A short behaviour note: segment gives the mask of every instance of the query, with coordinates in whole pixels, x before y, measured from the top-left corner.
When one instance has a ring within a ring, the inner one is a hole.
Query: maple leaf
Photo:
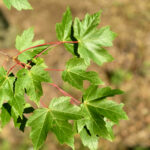
[[[19,36],[19,34],[16,38],[16,50],[17,48],[20,52],[28,48],[36,45],[43,44],[44,42],[44,40],[40,40],[33,42],[32,41],[34,37],[34,29],[32,28],[30,28],[26,30],[22,33],[23,34]],[[26,51],[18,56],[18,59],[22,62],[27,63],[28,60],[30,60],[38,54],[45,49],[49,47],[48,45],[44,45],[46,46],[42,46],[30,49],[31,50]],[[48,49],[47,50],[48,52]]]
[[[61,23],[57,23],[56,25],[56,29],[57,37],[60,41],[72,41],[73,37],[72,36],[72,23],[73,23],[72,19],[72,15],[69,6],[66,11],[63,15],[62,21]],[[64,43],[65,48],[74,55],[75,55],[74,48],[75,44]]]
[[[62,75],[62,79],[70,84],[75,87],[79,89],[83,89],[83,81],[86,80],[90,81],[91,84],[100,85],[98,84],[103,84],[103,83],[96,72],[92,71],[86,72],[87,66],[85,63],[84,59],[80,58],[73,58],[69,60],[66,65],[66,69],[63,73]]]
[[[31,5],[29,4],[28,0],[3,0],[3,1],[9,10],[10,8],[11,10],[11,6],[12,6],[18,10],[21,11],[19,10],[26,9],[24,10],[28,9],[32,9]]]
[[[41,83],[42,82],[51,82],[51,80],[48,72],[45,71],[43,66],[39,65],[36,65],[32,67],[31,70],[28,70],[24,68],[18,71],[17,76],[17,80],[15,86],[15,93],[17,93],[23,95],[24,95],[26,89],[26,92],[28,96],[29,96],[31,100],[35,101],[37,103],[39,102],[40,98],[43,94]]]
[[[106,99],[106,97],[113,96],[117,94],[122,94],[122,91],[115,89],[117,90],[110,90],[112,89],[108,88],[109,87],[100,89],[96,86],[92,86],[86,91],[85,92],[83,98],[84,102],[84,106],[91,116],[93,116],[93,118],[97,119],[98,115],[101,116],[103,116],[112,121],[115,123],[117,123],[122,119],[128,119],[127,115],[126,114],[122,109],[123,105],[121,102],[121,104],[117,104],[116,102],[109,100]]]
[[[24,96],[16,93],[15,94],[13,90],[14,86],[15,78],[14,76],[7,76],[7,73],[3,67],[1,67],[0,70],[0,107],[2,107],[4,101],[9,101],[9,102],[14,108],[18,114],[18,115],[22,116],[24,104],[25,103]]]
[[[45,108],[37,109],[34,111],[33,115],[29,117],[27,124],[29,126],[31,126],[32,130],[30,136],[33,142],[34,146],[35,149],[39,149],[42,145],[45,140],[47,135],[49,131],[52,131],[56,136],[60,143],[63,144],[65,143],[72,147],[74,147],[74,134],[71,123],[70,125],[67,120],[81,119],[82,117],[82,115],[78,112],[80,112],[80,108],[78,106],[74,106],[70,104],[70,97],[62,97],[58,98],[54,98],[51,102],[49,106],[49,108]]]
[[[73,29],[74,27],[74,37],[79,41],[78,46],[78,53],[81,55],[79,56],[83,58],[86,60],[91,59],[96,63],[101,66],[104,62],[108,62],[113,60],[113,57],[102,47],[112,46],[112,42],[116,36],[117,35],[113,32],[109,30],[111,29],[108,27],[104,27],[100,29],[97,28],[97,27],[100,22],[100,16],[101,12],[99,12],[92,15],[87,14],[83,20],[81,21],[80,22],[79,18],[75,18],[74,24]]]

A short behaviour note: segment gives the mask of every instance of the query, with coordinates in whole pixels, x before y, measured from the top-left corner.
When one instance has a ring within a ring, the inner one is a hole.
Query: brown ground
[[[125,103],[125,109],[130,119],[129,121],[121,121],[119,126],[114,127],[116,138],[113,143],[103,140],[100,141],[100,147],[104,150],[125,150],[129,147],[139,146],[150,147],[150,91],[149,93],[150,85],[150,59],[150,20],[150,0],[114,0],[116,1],[108,0],[65,0],[33,0],[31,1],[34,11],[25,11],[19,12],[13,9],[14,10],[9,11],[0,3],[3,12],[10,24],[9,28],[4,30],[0,30],[0,38],[3,34],[4,40],[0,39],[0,49],[7,49],[8,53],[12,55],[16,52],[13,48],[14,46],[15,35],[22,30],[32,26],[35,26],[36,39],[45,39],[47,42],[52,41],[56,41],[55,24],[61,20],[62,14],[69,5],[74,16],[79,16],[81,19],[87,12],[92,13],[102,9],[103,11],[101,26],[110,25],[113,31],[115,31],[118,35],[113,47],[109,49],[110,53],[114,56],[115,60],[114,62],[107,64],[101,67],[94,65],[91,68],[99,72],[103,80],[108,84],[114,87],[118,85],[111,84],[109,77],[110,73],[120,68],[131,72],[132,76],[130,79],[127,79],[119,85],[119,87],[127,93],[121,97],[115,97],[120,99],[119,102],[121,101]],[[48,65],[51,68],[64,68],[65,62],[71,55],[66,52],[63,47],[58,47],[45,57]],[[30,143],[28,139],[28,135],[25,135],[13,129],[10,124],[2,133],[1,137],[7,139],[14,145],[25,143]],[[51,134],[48,138],[45,149],[58,150],[63,149],[67,150],[67,147],[61,147],[56,144],[55,139]],[[60,95],[61,94],[51,87],[44,85],[46,98],[42,97],[48,104],[47,98],[50,99],[51,97]],[[59,73],[51,73],[55,82],[61,86],[62,82]],[[83,150],[79,143],[78,138],[76,144],[77,149]],[[78,92],[73,90],[69,92],[72,93],[75,97]],[[0,56],[1,62],[4,59]],[[49,89],[52,92],[49,94]]]

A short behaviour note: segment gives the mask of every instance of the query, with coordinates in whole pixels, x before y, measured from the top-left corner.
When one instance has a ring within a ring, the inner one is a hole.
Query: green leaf
[[[71,59],[67,62],[66,69],[63,73],[62,76],[63,80],[67,82],[73,86],[79,89],[83,89],[83,81],[86,80],[90,81],[90,83],[96,85],[103,84],[103,83],[99,77],[97,73],[92,71],[86,72],[87,66],[85,63],[84,59],[80,58],[75,58]]]
[[[20,129],[21,125],[21,122],[18,122],[18,118],[20,118],[19,114],[14,107],[11,106],[11,117],[13,118],[13,122],[15,127]],[[22,117],[22,116],[21,115],[21,117]]]
[[[81,119],[83,117],[81,113],[80,112],[80,107],[72,105],[70,102],[70,97],[58,97],[60,98],[56,98],[52,99],[51,104],[50,102],[49,108],[53,113],[55,117],[56,118],[60,118],[66,120],[64,119],[69,120],[74,120]]]
[[[91,113],[88,107],[88,106],[85,105],[83,106],[85,110],[84,110],[86,114],[84,115],[86,116],[84,120],[85,124],[90,131],[91,134],[93,135],[97,135],[103,138],[108,139],[109,139],[110,136],[109,135],[108,128],[107,130],[106,124],[104,120],[104,117],[96,112],[96,111],[93,113]]]
[[[83,121],[79,120],[78,122],[77,120],[77,124],[78,132],[80,135],[83,145],[86,146],[91,150],[97,150],[98,146],[98,141],[99,137],[98,139],[97,135],[93,135],[90,133],[90,129],[88,129],[86,125]]]
[[[40,149],[40,148],[43,144],[46,139],[48,132],[50,129],[51,120],[49,119],[51,118],[49,109],[43,108],[39,109],[36,109],[33,114],[34,115],[30,116],[27,122],[27,126],[31,126],[32,130],[30,134],[30,136],[32,140],[34,146],[34,150],[36,150]]]
[[[107,129],[109,133],[110,137],[109,136],[108,140],[113,141],[115,137],[113,131],[112,126],[113,128],[114,123],[110,121],[105,120]]]
[[[123,94],[124,92],[118,89],[111,89],[110,87],[98,88],[98,86],[93,86],[95,85],[91,86],[87,89],[86,90],[84,93],[83,98],[83,100],[90,101],[103,99],[107,97],[115,96],[116,95]]]
[[[122,102],[121,104],[116,104],[118,103],[108,100],[101,100],[99,101],[90,101],[86,103],[88,104],[86,104],[90,113],[94,115],[92,116],[95,116],[95,112],[99,114],[100,115],[104,116],[109,119],[115,123],[118,123],[119,121],[119,120],[123,119],[127,120],[125,119],[129,119],[128,118],[126,114],[123,110],[122,108],[123,106]]]
[[[19,49],[17,50],[22,51],[30,47],[42,44],[44,43],[44,40],[40,40],[33,42],[32,43],[34,36],[34,29],[32,28],[30,28],[26,30],[22,33],[23,34],[19,36],[19,34],[16,38],[16,49]],[[38,54],[50,46],[46,45],[44,46],[40,46],[35,48],[29,49],[31,50],[26,51],[18,56],[18,59],[22,62],[27,63],[28,60],[30,60]]]
[[[13,98],[10,102],[11,106],[15,109],[19,116],[22,117],[22,116],[24,109],[25,102],[24,95],[16,94],[16,96],[15,94]]]
[[[66,143],[67,144],[74,149],[74,134],[73,129],[71,124],[66,121],[58,120],[54,120],[53,123],[53,128],[51,129],[53,133],[54,132],[59,142],[62,144]]]
[[[54,133],[61,144],[63,144],[65,143],[74,148],[74,134],[73,129],[71,124],[69,124],[67,120],[74,120],[81,119],[82,117],[82,115],[80,113],[80,109],[78,106],[74,106],[70,104],[70,97],[62,97],[58,98],[54,98],[51,102],[49,106],[49,108],[44,108],[35,110],[32,116],[30,116],[28,121],[27,124],[27,125],[32,127],[32,130],[30,135],[33,142],[34,146],[35,149],[39,149],[42,145],[44,141],[46,138],[48,131],[50,130]]]
[[[32,9],[32,8],[28,1],[26,0],[3,0],[3,1],[9,10],[10,8],[11,10],[11,6],[12,6],[18,10],[21,11],[19,10],[26,9],[24,10],[28,9]]]
[[[72,16],[71,12],[69,8],[68,7],[65,13],[64,12],[63,18],[61,23],[57,23],[56,26],[57,38],[61,41],[66,41],[69,37],[70,39],[71,32],[72,20]]]
[[[11,0],[3,0],[4,3],[8,9],[11,9]]]
[[[41,66],[36,65],[32,67],[31,70],[24,69],[24,68],[18,71],[17,76],[17,78],[15,92],[16,93],[23,95],[25,93],[25,89],[27,94],[29,96],[31,100],[35,101],[37,103],[39,102],[40,98],[43,94],[41,83],[42,82],[51,82],[51,80],[48,72],[46,72],[42,66]]]
[[[0,67],[0,108],[5,100],[8,101],[13,99],[13,84],[15,80],[15,78],[13,77],[9,77],[8,78],[7,73],[3,67]]]
[[[63,18],[61,23],[57,23],[56,25],[56,29],[57,37],[59,41],[72,41],[71,37],[72,35],[71,31],[72,29],[72,15],[70,9],[71,8],[67,8],[66,12],[63,14]],[[74,55],[75,55],[74,52],[74,44],[70,44],[66,43],[64,45],[66,49]]]
[[[13,89],[14,87],[15,77],[11,76],[7,76],[7,73],[3,67],[1,67],[0,70],[0,108],[5,100],[10,101],[10,103],[16,110],[20,116],[22,116],[24,105],[25,102],[24,97],[23,95],[15,94],[14,93]]]
[[[1,110],[1,124],[2,128],[10,122],[11,116],[11,107],[8,103],[4,103]]]
[[[83,97],[84,103],[84,105],[87,109],[91,116],[93,116],[95,119],[96,114],[98,117],[98,115],[103,116],[112,121],[115,123],[117,123],[122,119],[128,119],[127,115],[126,114],[122,109],[123,105],[122,103],[120,104],[116,104],[118,103],[108,100],[104,99],[109,96],[114,96],[116,94],[122,94],[122,91],[118,90],[112,90],[108,87],[100,89],[99,90],[97,86],[93,86],[86,90]]]
[[[102,47],[112,46],[112,42],[116,36],[117,35],[113,32],[109,30],[111,29],[108,27],[104,27],[100,29],[97,28],[98,25],[100,21],[100,16],[101,12],[99,12],[92,15],[87,14],[83,20],[84,21],[80,21],[79,18],[75,18],[74,25],[74,37],[79,41],[78,46],[78,52],[82,58],[87,59],[91,59],[96,63],[99,65],[101,65],[105,62],[109,62],[113,60],[113,57]]]
[[[32,28],[34,27],[30,28],[24,31],[20,37],[19,34],[16,38],[16,48],[20,51],[21,51],[31,46],[32,46],[32,41],[34,37],[34,28]]]

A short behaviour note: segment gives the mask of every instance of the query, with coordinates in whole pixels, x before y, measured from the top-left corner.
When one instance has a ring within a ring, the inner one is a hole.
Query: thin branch
[[[35,60],[38,56],[39,57],[51,47],[49,45],[49,47],[45,49],[35,56],[34,58]]]
[[[78,43],[78,41],[59,41],[55,42],[51,42],[38,45],[30,47],[18,53],[15,57],[17,57],[26,51],[30,50],[31,49],[43,46],[55,44],[57,45],[67,43],[72,43],[70,44]]]
[[[77,104],[80,105],[81,103],[81,102],[72,96],[68,93],[62,89],[57,85],[53,83],[48,83],[54,87],[56,87],[64,96],[68,96],[72,98],[71,99]]]
[[[41,106],[45,107],[43,108],[48,108],[48,106],[41,100],[40,99]]]
[[[14,65],[8,70],[7,75],[9,75],[9,73],[19,64],[17,63]]]
[[[9,74],[11,70],[12,70],[18,65],[22,66],[20,67],[24,67],[28,64],[21,63],[17,58],[18,56],[28,50],[38,47],[43,46],[50,45],[54,44],[54,46],[61,44],[68,43],[75,44],[73,43],[78,43],[78,41],[58,41],[56,42],[51,42],[38,45],[31,47],[28,48],[20,52],[14,57],[12,57],[8,55],[7,54],[0,51],[1,53],[2,54],[9,57],[10,58],[16,61],[16,64],[11,67],[8,72],[7,75]],[[40,53],[38,53],[40,54],[35,57],[37,58],[38,57],[48,49],[50,47],[47,48]],[[50,69],[47,69],[47,71],[50,71]],[[55,71],[58,70],[56,71],[61,71],[56,69]],[[65,70],[60,70],[63,71]]]

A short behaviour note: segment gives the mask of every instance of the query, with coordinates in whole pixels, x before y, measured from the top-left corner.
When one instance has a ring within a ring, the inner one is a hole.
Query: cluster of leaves
[[[0,69],[0,97],[1,119],[2,128],[9,122],[12,117],[14,125],[22,130],[27,126],[31,127],[31,131],[30,136],[32,140],[35,150],[40,149],[46,139],[48,132],[53,132],[61,144],[67,144],[74,149],[74,138],[75,134],[79,134],[83,144],[92,150],[96,150],[98,146],[98,139],[103,138],[112,141],[114,137],[112,127],[120,121],[120,120],[128,118],[126,114],[122,109],[123,105],[107,99],[107,98],[124,93],[118,89],[112,89],[109,87],[100,88],[99,85],[103,84],[102,80],[99,77],[98,73],[91,71],[87,71],[91,61],[95,62],[96,64],[101,65],[105,62],[109,62],[113,60],[112,56],[103,48],[105,47],[112,46],[112,42],[117,34],[111,31],[109,27],[97,28],[100,22],[101,11],[92,15],[87,14],[81,22],[78,17],[73,21],[70,9],[68,8],[64,15],[61,23],[56,24],[56,29],[58,40],[64,42],[65,47],[73,56],[66,64],[66,68],[62,73],[62,79],[72,86],[80,90],[83,95],[77,105],[72,103],[72,97],[64,96],[52,99],[48,107],[40,107],[39,104],[41,96],[43,95],[41,83],[46,81],[49,85],[52,82],[49,73],[45,70],[46,66],[42,58],[35,58],[35,56],[45,50],[48,46],[44,47],[42,46],[30,49],[28,51],[22,52],[25,49],[34,45],[43,43],[43,41],[32,42],[34,36],[33,29],[31,28],[25,31],[21,36],[17,36],[16,41],[16,47],[21,53],[17,57],[19,61],[26,64],[32,62],[30,68],[26,67],[19,70],[16,74],[10,73],[2,67]],[[26,95],[37,105],[37,109],[35,109],[27,103],[24,97]],[[88,88],[84,88],[83,84],[84,80],[88,80],[90,84]],[[31,115],[26,115],[27,113],[31,113]]]

